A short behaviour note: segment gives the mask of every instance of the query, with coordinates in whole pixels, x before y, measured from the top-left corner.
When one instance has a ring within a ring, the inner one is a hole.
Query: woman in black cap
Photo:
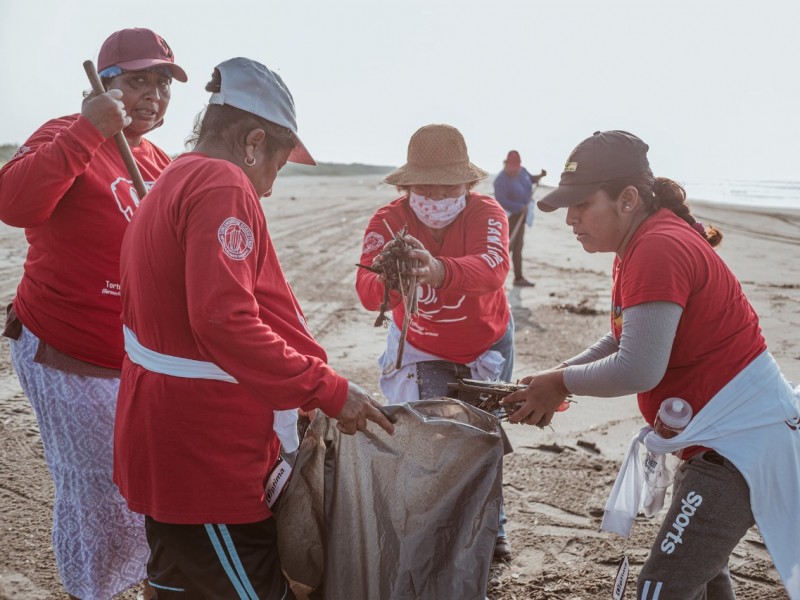
[[[505,398],[511,421],[543,426],[549,423],[557,407],[571,394],[606,397],[637,393],[640,412],[648,424],[634,439],[606,507],[602,528],[628,537],[642,500],[642,466],[637,457],[642,442],[655,455],[674,452],[683,460],[675,478],[672,503],[639,576],[637,598],[648,600],[726,599],[735,598],[727,564],[731,552],[752,525],[756,522],[791,597],[800,599],[800,528],[785,510],[800,503],[800,413],[796,395],[768,351],[757,316],[734,275],[713,249],[722,240],[719,231],[698,222],[689,211],[683,188],[672,180],[653,177],[647,157],[648,146],[634,135],[621,131],[597,132],[577,146],[566,162],[559,187],[537,203],[544,212],[566,207],[566,220],[586,252],[614,252],[611,332],[582,353],[549,370],[522,379],[529,387]],[[678,398],[689,403],[695,415],[683,432],[668,440],[652,431],[661,402]]]
[[[125,29],[112,34],[101,46],[97,68],[107,92],[85,97],[80,113],[49,120],[21,146],[15,156],[0,171],[0,219],[12,226],[25,228],[29,247],[23,276],[8,314],[5,336],[10,337],[12,364],[35,411],[49,469],[55,484],[53,546],[62,583],[71,597],[106,600],[144,578],[148,550],[141,517],[128,510],[111,479],[113,427],[123,348],[120,314],[119,254],[122,236],[140,201],[112,137],[122,130],[146,184],[151,186],[171,159],[143,136],[161,124],[170,101],[172,79],[188,80],[164,39],[149,29]]]

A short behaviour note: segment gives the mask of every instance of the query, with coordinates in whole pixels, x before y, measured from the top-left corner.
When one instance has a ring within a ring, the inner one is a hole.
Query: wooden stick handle
[[[123,132],[119,131],[114,136],[115,141],[127,170],[130,176],[140,201],[143,199],[147,192],[144,180],[136,163],[127,141]],[[91,60],[83,61],[83,66],[94,92],[98,94],[104,93],[105,91],[98,73],[94,64]]]
[[[407,334],[408,325],[410,317],[406,315],[406,319],[404,321],[403,328],[399,342],[396,362],[395,369],[398,370],[402,367],[402,360],[404,352],[404,348]]]
[[[395,368],[398,370],[402,367],[402,361],[408,329],[412,315],[417,314],[418,310],[417,301],[417,276],[411,276],[409,288],[403,295],[403,299],[405,311],[404,320],[399,341],[398,350]],[[419,266],[419,260],[414,260],[412,264],[415,267]],[[402,288],[402,277],[400,280]]]
[[[512,246],[521,228],[524,224],[526,220],[527,216],[527,211],[529,210],[529,206],[526,207],[520,218],[516,224],[514,229],[511,233],[509,240],[509,247]]]

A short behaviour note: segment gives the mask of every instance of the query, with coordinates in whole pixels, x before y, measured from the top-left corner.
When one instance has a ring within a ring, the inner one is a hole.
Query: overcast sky
[[[449,123],[463,131],[474,163],[492,173],[500,170],[507,150],[518,149],[528,170],[547,169],[554,184],[570,149],[597,129],[626,129],[642,137],[651,147],[650,157],[655,173],[684,181],[723,178],[800,180],[800,68],[800,3],[795,0],[628,0],[292,0],[270,1],[142,0],[122,3],[109,0],[0,0],[0,143],[22,143],[44,120],[80,110],[81,91],[89,87],[82,69],[83,59],[95,59],[102,41],[112,32],[125,27],[150,27],[165,38],[189,76],[188,84],[175,82],[166,124],[150,138],[171,154],[181,151],[194,117],[208,98],[203,89],[215,64],[236,55],[257,59],[280,73],[295,96],[301,138],[318,161],[398,165],[405,161],[408,140],[415,130],[428,123]]]

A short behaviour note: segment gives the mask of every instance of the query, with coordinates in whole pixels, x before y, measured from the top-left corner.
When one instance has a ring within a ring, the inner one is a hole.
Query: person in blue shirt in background
[[[512,257],[515,287],[531,287],[536,284],[529,281],[523,276],[522,267],[522,250],[524,238],[524,224],[527,218],[531,226],[533,211],[528,208],[533,196],[534,184],[538,184],[539,180],[547,174],[543,169],[539,175],[532,175],[522,166],[519,152],[515,150],[510,150],[504,163],[504,169],[496,177],[494,181],[494,194],[497,201],[506,211],[508,216],[510,236],[509,247]]]

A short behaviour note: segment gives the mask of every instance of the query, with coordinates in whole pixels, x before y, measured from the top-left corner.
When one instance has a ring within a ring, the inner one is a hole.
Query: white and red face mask
[[[423,224],[433,229],[441,229],[453,222],[466,206],[466,193],[456,198],[433,199],[410,192],[410,205],[413,211]]]

